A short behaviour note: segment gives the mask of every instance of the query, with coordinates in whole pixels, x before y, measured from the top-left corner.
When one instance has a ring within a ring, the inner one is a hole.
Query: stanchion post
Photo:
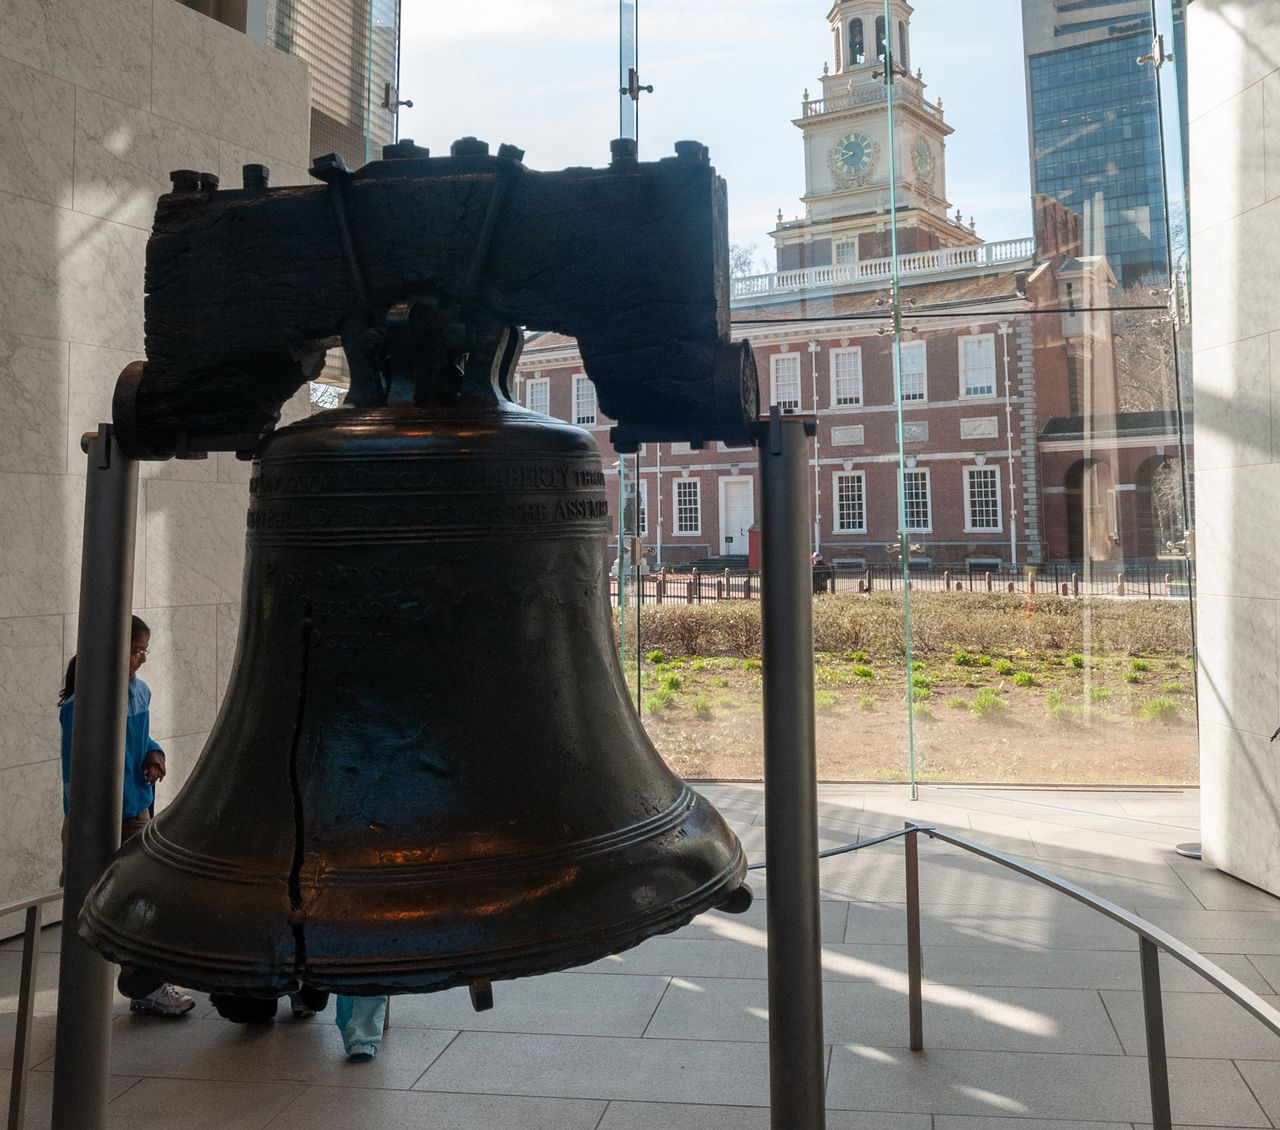
[[[1171,1130],[1172,1125],[1167,1056],[1160,979],[1158,946],[1146,937],[1139,938],[1144,1017],[1151,1101],[1153,1130]]]
[[[24,944],[15,1030],[8,1118],[8,1126],[20,1129],[25,1126],[26,1085],[30,1054],[30,1041],[34,1010],[35,987],[38,975],[39,949],[38,940],[42,907],[38,904],[27,908],[25,915],[23,940]]]
[[[816,421],[782,414],[776,405],[761,431],[762,533],[762,615],[766,848],[770,871],[767,905],[771,1125],[774,1130],[824,1130],[825,1114],[814,702],[812,604],[809,540],[808,441]]]
[[[106,1125],[114,967],[86,946],[75,929],[83,902],[119,844],[120,833],[138,474],[138,463],[124,456],[107,423],[81,440],[88,457],[77,645],[77,670],[71,748],[71,763],[54,1071],[52,1127],[56,1130],[99,1130]]]
[[[904,838],[907,938],[908,997],[909,1013],[909,1045],[912,1051],[923,1051],[923,1025],[922,980],[923,963],[921,933],[918,852],[918,833],[910,822],[905,827],[912,829]]]

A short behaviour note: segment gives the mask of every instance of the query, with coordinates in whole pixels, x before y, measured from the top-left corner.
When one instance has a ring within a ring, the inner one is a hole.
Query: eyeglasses
[[[149,649],[144,648],[142,649],[135,649],[131,651],[131,657],[137,659],[146,659],[149,653]]]

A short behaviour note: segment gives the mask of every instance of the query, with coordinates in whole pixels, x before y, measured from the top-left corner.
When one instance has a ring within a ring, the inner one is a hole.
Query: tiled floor
[[[319,1130],[426,1127],[439,1130],[763,1130],[769,1126],[764,873],[755,872],[758,903],[743,917],[708,914],[683,930],[577,971],[495,985],[496,1009],[475,1014],[464,991],[396,999],[382,1053],[372,1064],[347,1065],[330,1015],[250,1029],[224,1023],[202,1000],[195,1014],[177,1021],[134,1018],[121,1008],[113,1025],[111,1127]],[[907,1049],[903,849],[897,841],[822,863],[827,1095],[829,1130],[1142,1130],[1149,1113],[1136,942],[1131,933],[1074,902],[955,848],[926,840],[920,844],[925,963],[925,1052]],[[1070,791],[932,787],[911,803],[900,786],[847,786],[820,791],[822,847],[874,836],[911,820],[931,822],[1029,860],[1131,909],[1200,950],[1273,1005],[1280,999],[1280,900],[1172,853],[1172,846],[1198,836],[1198,795],[1189,791]],[[1165,959],[1162,972],[1175,1123],[1181,1127],[1280,1127],[1280,1040],[1184,967]],[[55,958],[42,966],[28,1126],[48,1126],[51,1096]],[[763,793],[759,785],[704,785],[755,858],[764,851]],[[0,1064],[10,1062],[18,975],[17,942],[0,948]],[[56,928],[41,943],[56,951]]]

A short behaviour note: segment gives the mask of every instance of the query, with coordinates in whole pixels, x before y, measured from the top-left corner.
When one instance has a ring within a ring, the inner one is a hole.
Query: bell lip
[[[633,948],[644,940],[680,929],[701,914],[720,906],[744,881],[748,862],[735,836],[733,857],[718,874],[694,890],[645,914],[596,928],[583,936],[568,934],[552,945],[527,943],[502,950],[493,946],[460,963],[455,952],[437,958],[400,956],[382,961],[366,956],[350,959],[306,958],[302,970],[286,970],[283,962],[272,971],[260,961],[209,954],[179,953],[169,946],[171,960],[165,960],[154,940],[130,937],[99,914],[93,894],[84,904],[77,931],[89,946],[116,963],[151,972],[181,986],[207,992],[226,992],[254,996],[277,996],[297,989],[303,984],[318,990],[358,995],[435,992],[466,985],[481,979],[506,980],[575,968]],[[293,937],[282,916],[278,935]]]

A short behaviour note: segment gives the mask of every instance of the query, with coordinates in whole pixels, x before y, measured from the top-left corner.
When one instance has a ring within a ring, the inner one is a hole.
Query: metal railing
[[[12,914],[25,913],[22,956],[7,1124],[8,1130],[19,1130],[24,1125],[27,1078],[39,956],[38,939],[41,926],[41,912],[44,905],[62,900],[63,891],[58,890],[0,907],[0,919]]]
[[[1186,598],[1190,590],[1190,574],[1185,558],[1086,571],[1079,565],[1052,564],[1015,572],[1004,569],[951,568],[911,568],[908,581],[912,591],[936,592],[955,591],[1026,596],[1047,595],[1073,598],[1090,597],[1120,597],[1134,599]],[[697,604],[760,597],[761,579],[758,573],[723,570],[706,571],[696,568],[685,572],[649,573],[625,578],[628,601],[646,604],[679,603]],[[903,579],[900,564],[885,564],[862,566],[839,564],[818,566],[814,572],[814,593],[853,593],[902,591]],[[617,577],[610,579],[613,602],[617,602]]]
[[[920,833],[964,850],[1002,866],[1080,902],[1138,935],[1140,968],[1153,1130],[1173,1130],[1159,963],[1160,950],[1172,956],[1237,1003],[1270,1030],[1280,1036],[1280,1012],[1203,955],[1141,917],[1080,886],[1015,857],[929,825],[907,824],[903,829],[819,852],[819,859],[852,852],[900,838],[904,839],[907,912],[908,1020],[910,1050],[919,1051],[924,1049],[923,982],[923,951],[921,939],[918,840]],[[765,868],[767,861],[751,864],[750,870]]]

